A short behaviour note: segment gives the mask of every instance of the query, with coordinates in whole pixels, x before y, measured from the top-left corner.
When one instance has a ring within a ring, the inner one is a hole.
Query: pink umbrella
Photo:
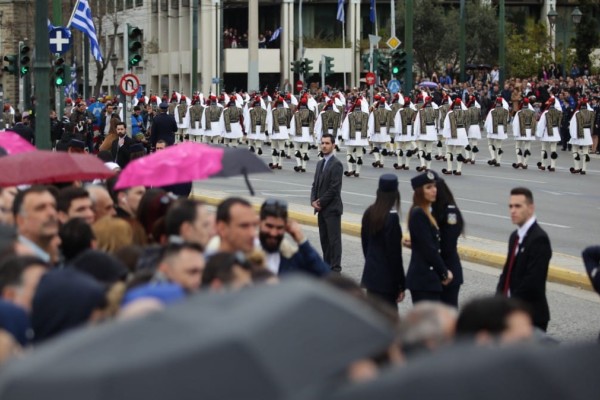
[[[15,132],[11,131],[0,131],[0,147],[6,150],[7,154],[16,154],[34,151],[36,151],[35,147]]]
[[[222,161],[225,149],[192,142],[185,142],[165,149],[135,160],[129,163],[121,173],[114,189],[120,189],[135,186],[163,186],[206,179],[222,171]]]

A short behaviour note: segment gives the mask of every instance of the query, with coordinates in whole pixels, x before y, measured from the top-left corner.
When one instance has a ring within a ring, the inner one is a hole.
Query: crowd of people
[[[238,32],[238,29],[234,27],[229,27],[224,30],[223,39],[223,46],[225,49],[230,48],[248,48],[248,33],[246,32],[242,33]],[[265,32],[259,34],[258,43],[259,48],[280,48],[279,32],[270,30],[266,30]]]

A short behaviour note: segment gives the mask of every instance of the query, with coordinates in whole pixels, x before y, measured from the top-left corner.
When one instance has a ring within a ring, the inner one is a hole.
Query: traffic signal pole
[[[36,117],[35,131],[36,145],[38,149],[51,150],[50,134],[49,105],[48,95],[49,89],[50,61],[49,38],[47,25],[48,11],[48,0],[36,0],[35,29],[36,56],[34,62],[35,79]]]
[[[25,104],[24,93],[24,80],[21,74],[21,67],[20,63],[21,53],[20,55],[21,49],[24,45],[24,41],[19,41],[18,46],[18,51],[16,59],[17,74],[18,84],[18,91],[19,99],[18,108],[21,113],[24,111]]]

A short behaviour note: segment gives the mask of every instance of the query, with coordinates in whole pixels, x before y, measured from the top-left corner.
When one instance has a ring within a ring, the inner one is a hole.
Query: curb
[[[500,269],[503,269],[507,257],[503,254],[481,250],[473,247],[458,244],[458,252],[462,260],[467,261]],[[548,281],[557,283],[590,291],[594,291],[587,275],[550,264],[548,274]],[[288,215],[293,219],[304,225],[314,226],[318,226],[317,218],[315,215],[289,210]],[[342,233],[360,238],[361,232],[361,225],[357,223],[342,222]],[[216,207],[224,198],[192,194],[191,197]],[[258,211],[261,205],[254,202],[253,206]]]

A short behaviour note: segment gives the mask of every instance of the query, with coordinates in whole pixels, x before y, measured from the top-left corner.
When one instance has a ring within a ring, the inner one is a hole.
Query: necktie
[[[515,239],[514,243],[511,248],[511,252],[509,256],[509,260],[508,265],[503,292],[503,294],[507,296],[510,288],[510,280],[512,271],[516,257],[516,253],[518,248],[519,242],[519,238],[518,234],[515,238]]]
[[[322,173],[325,169],[325,167],[327,163],[327,159],[325,159],[324,158],[322,167],[321,171]]]

